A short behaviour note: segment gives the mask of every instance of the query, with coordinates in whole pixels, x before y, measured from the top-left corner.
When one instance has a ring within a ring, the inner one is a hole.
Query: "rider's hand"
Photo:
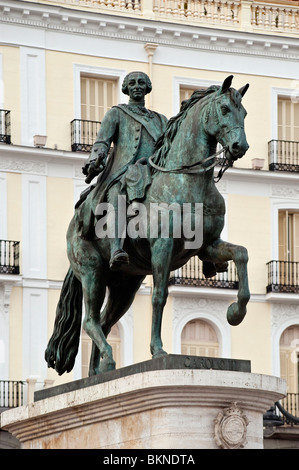
[[[86,163],[85,164],[82,168],[82,170],[83,174],[87,176],[94,167],[96,160],[97,159],[93,159]]]

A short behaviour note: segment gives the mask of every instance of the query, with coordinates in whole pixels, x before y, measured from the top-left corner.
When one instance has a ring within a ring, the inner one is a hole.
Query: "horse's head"
[[[231,163],[240,158],[245,154],[249,147],[244,130],[244,120],[247,113],[241,102],[243,97],[249,86],[248,84],[238,90],[230,88],[232,82],[233,76],[229,76],[224,81],[222,85],[216,93],[214,99],[212,100],[208,115],[208,119],[206,122],[208,134],[213,135],[216,139],[226,149],[226,158]]]

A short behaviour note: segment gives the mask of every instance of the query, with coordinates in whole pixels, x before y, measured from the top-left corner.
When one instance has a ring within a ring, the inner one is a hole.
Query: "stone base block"
[[[1,416],[1,427],[14,435],[22,444],[22,448],[29,449],[204,449],[234,448],[257,449],[263,448],[263,415],[273,403],[285,395],[286,385],[282,379],[270,376],[241,372],[221,370],[174,370],[154,370],[138,373],[48,397],[26,406],[4,412]]]

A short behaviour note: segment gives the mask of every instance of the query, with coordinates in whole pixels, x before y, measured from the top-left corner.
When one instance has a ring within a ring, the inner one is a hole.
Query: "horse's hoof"
[[[107,372],[113,370],[115,370],[116,366],[116,365],[115,361],[111,358],[102,358],[100,362],[99,372],[102,373]]]
[[[156,358],[167,355],[167,351],[166,353],[162,348],[160,349],[156,352],[153,354],[152,355],[153,360],[155,358]]]
[[[246,308],[243,314],[242,315],[239,311],[239,307],[238,303],[233,303],[228,307],[227,314],[227,320],[230,325],[235,326],[239,325],[242,321],[244,319],[246,312]]]

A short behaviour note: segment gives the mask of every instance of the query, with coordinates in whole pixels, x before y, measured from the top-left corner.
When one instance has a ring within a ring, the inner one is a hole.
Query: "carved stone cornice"
[[[37,3],[21,2],[14,0],[4,0],[0,9],[0,24],[18,25],[45,31],[53,32],[68,33],[74,36],[80,35],[138,42],[191,49],[229,54],[265,57],[275,59],[297,61],[299,47],[297,38],[237,30],[223,29],[223,25],[207,25],[192,23],[188,24],[171,21],[167,18],[149,21],[141,16],[139,10],[129,13],[125,11],[109,9],[96,11],[91,11],[83,7],[79,10],[71,7]],[[60,46],[62,51],[64,46],[62,41]]]

